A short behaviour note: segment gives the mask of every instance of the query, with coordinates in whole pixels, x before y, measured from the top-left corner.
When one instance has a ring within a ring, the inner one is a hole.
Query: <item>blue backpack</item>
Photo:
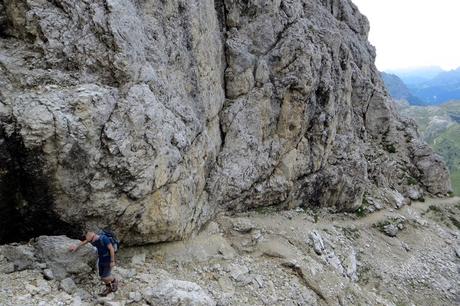
[[[108,238],[112,245],[116,253],[120,247],[120,242],[113,231],[106,229],[102,229],[104,230],[100,231],[99,235],[104,235]]]

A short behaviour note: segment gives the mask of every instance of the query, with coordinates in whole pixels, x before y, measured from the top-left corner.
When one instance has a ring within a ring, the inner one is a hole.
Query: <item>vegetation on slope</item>
[[[454,194],[460,195],[460,101],[452,101],[439,106],[411,106],[400,104],[402,114],[414,119],[418,125],[422,137],[432,146],[434,150],[444,158],[449,168],[451,175],[452,185],[454,189]]]

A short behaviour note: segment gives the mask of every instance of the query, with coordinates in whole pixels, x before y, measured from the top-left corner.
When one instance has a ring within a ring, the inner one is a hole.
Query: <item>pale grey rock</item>
[[[80,242],[77,240],[73,240],[64,236],[40,236],[34,241],[36,256],[41,262],[46,262],[55,279],[62,280],[71,275],[86,275],[94,269],[95,265],[96,257],[91,246],[86,245],[73,252],[68,251],[71,245],[76,245]]]
[[[236,232],[247,233],[251,231],[251,230],[255,228],[255,226],[250,220],[242,218],[238,218],[233,221],[233,230],[238,231]]]
[[[92,299],[92,295],[85,290],[81,288],[77,288],[77,289],[74,295],[79,297],[82,301],[90,301]]]
[[[26,244],[12,244],[0,246],[0,254],[5,258],[7,263],[3,265],[5,272],[3,273],[7,273],[15,271],[22,271],[22,270],[35,268],[37,265],[37,261],[34,250],[33,246]]]
[[[14,263],[10,262],[11,263],[5,263],[0,265],[0,273],[8,274],[11,273],[15,272],[15,267]]]
[[[136,270],[134,269],[127,269],[117,266],[115,266],[113,270],[114,272],[115,273],[119,275],[123,278],[128,279],[134,277],[136,274]]]
[[[144,291],[143,296],[148,303],[169,306],[177,306],[181,305],[194,306],[215,306],[216,302],[198,285],[192,282],[176,280],[166,280],[157,286],[148,289]]]
[[[396,237],[397,233],[399,232],[399,228],[394,224],[386,224],[388,225],[384,225],[382,229],[385,234],[391,237]]]
[[[131,261],[131,265],[136,266],[140,266],[144,264],[146,259],[146,254],[144,253],[140,253],[142,254],[137,254],[132,257]]]
[[[414,188],[409,188],[406,193],[407,197],[414,201],[418,200],[423,197],[423,193],[419,190]]]
[[[364,197],[369,196],[390,205],[381,191],[386,190],[406,194],[408,178],[416,178],[417,189],[430,194],[445,195],[451,190],[446,166],[419,137],[414,122],[399,117],[374,64],[375,50],[367,40],[369,23],[350,0],[298,0],[280,1],[204,0],[138,1],[2,0],[0,8],[0,157],[1,216],[13,206],[27,207],[11,217],[0,231],[0,240],[14,230],[29,238],[36,232],[64,230],[73,235],[80,230],[96,227],[111,227],[126,243],[141,244],[185,239],[222,210],[246,210],[263,206],[327,206],[339,211],[353,211],[361,206]],[[27,228],[17,229],[23,220],[32,220]]]
[[[75,306],[82,306],[83,304],[81,297],[77,295],[76,297],[75,295],[72,301],[72,304],[70,305]]]
[[[249,279],[248,272],[249,274],[249,270],[247,266],[243,265],[233,264],[230,269],[229,273],[232,279],[233,279],[238,282],[248,283]]]
[[[312,243],[313,247],[314,250],[317,255],[321,255],[323,254],[325,250],[325,246],[322,238],[318,231],[312,231],[309,235],[310,238]]]
[[[139,292],[130,292],[129,295],[129,299],[135,302],[140,302],[142,299],[142,294]]]
[[[47,283],[49,282],[43,279],[39,279],[41,280],[37,280],[37,287],[41,295],[45,295],[51,293],[52,289],[50,285]]]
[[[343,265],[346,269],[346,275],[354,282],[358,281],[358,276],[357,269],[358,263],[355,250],[351,250],[351,251],[344,261]]]
[[[59,284],[60,289],[64,290],[65,292],[69,294],[73,294],[78,288],[72,278],[66,278],[62,280],[61,280]]]
[[[34,286],[30,284],[25,284],[24,289],[32,295],[35,295],[40,292],[40,289],[35,286]]]
[[[460,247],[456,247],[455,250],[455,254],[459,259],[460,257]]]
[[[54,279],[54,275],[51,269],[44,269],[43,271],[43,275],[46,280],[52,280]]]
[[[338,273],[345,276],[347,271],[344,268],[340,259],[335,253],[334,251],[330,250],[328,250],[327,254],[324,255],[324,258],[328,265],[329,265],[335,269]],[[353,276],[353,272],[352,270],[350,275]],[[350,265],[351,269],[353,269],[352,265]]]

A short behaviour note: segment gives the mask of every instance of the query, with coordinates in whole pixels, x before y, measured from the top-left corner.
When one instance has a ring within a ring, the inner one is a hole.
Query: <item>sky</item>
[[[377,50],[376,65],[380,71],[431,66],[439,66],[446,70],[454,69],[460,66],[460,0],[352,0],[369,20],[371,27],[369,39]]]

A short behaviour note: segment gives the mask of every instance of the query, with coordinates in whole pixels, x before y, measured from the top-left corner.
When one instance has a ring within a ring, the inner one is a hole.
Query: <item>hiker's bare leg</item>
[[[110,276],[103,278],[102,279],[103,282],[107,285],[111,283],[115,279],[111,274]]]

